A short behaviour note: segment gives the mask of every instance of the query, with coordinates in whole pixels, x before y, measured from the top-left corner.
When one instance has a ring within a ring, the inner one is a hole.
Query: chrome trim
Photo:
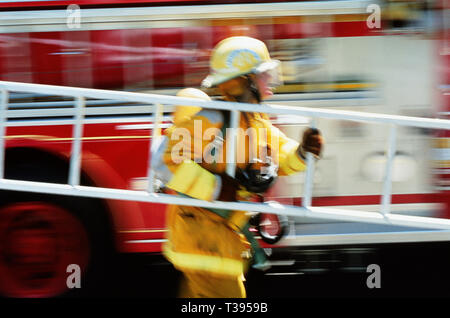
[[[335,245],[362,244],[402,243],[417,242],[450,241],[450,231],[444,230],[433,230],[431,231],[425,230],[423,231],[411,231],[393,232],[371,233],[341,234],[300,235],[294,236],[289,236],[280,242],[280,246],[313,246],[324,245],[322,246]]]

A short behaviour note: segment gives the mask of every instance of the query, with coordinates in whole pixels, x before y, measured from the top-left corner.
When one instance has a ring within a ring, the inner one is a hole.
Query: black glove
[[[323,138],[319,130],[315,128],[307,128],[303,134],[302,142],[297,151],[300,156],[304,159],[306,159],[306,152],[312,153],[316,158],[320,158],[321,153],[323,144]]]
[[[244,170],[238,168],[236,174],[236,178],[239,182],[242,185],[250,192],[258,194],[266,192],[270,187],[276,180],[277,176],[277,166],[271,164],[271,165],[263,167],[263,172],[262,169],[255,169],[250,165]]]

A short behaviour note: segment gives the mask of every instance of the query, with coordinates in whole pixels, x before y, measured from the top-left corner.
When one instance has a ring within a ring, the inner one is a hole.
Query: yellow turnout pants
[[[181,206],[169,206],[167,218],[168,234],[168,240],[163,249],[165,257],[180,271],[184,274],[183,280],[180,287],[179,297],[197,297],[228,298],[245,297],[244,274],[247,264],[245,257],[248,253],[249,245],[244,236],[231,228],[225,219],[207,210],[201,208]]]

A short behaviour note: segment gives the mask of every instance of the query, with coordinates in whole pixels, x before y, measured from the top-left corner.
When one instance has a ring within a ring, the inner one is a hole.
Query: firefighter
[[[254,103],[255,113],[242,113],[240,119],[241,133],[253,128],[254,135],[240,133],[237,139],[237,151],[242,160],[237,160],[235,178],[226,174],[226,129],[229,124],[227,112],[197,107],[177,107],[174,116],[174,125],[167,129],[159,147],[153,155],[152,162],[157,177],[164,185],[165,192],[208,201],[233,201],[249,199],[253,193],[262,194],[269,189],[278,175],[290,175],[305,169],[305,156],[308,151],[320,157],[323,140],[318,130],[307,129],[300,143],[287,137],[271,124],[267,116],[257,112],[260,102],[271,95],[273,86],[279,84],[279,61],[271,59],[264,42],[248,37],[231,37],[220,42],[214,49],[210,60],[211,74],[201,83],[206,88],[217,87],[225,101]],[[168,235],[163,250],[165,257],[184,275],[179,296],[186,297],[245,298],[244,277],[251,253],[255,251],[244,233],[248,227],[249,215],[244,211],[223,211],[187,206],[168,206],[167,221]],[[178,96],[210,100],[209,96],[199,89],[188,88],[179,92]],[[199,123],[204,133],[210,129],[216,133],[198,135]],[[264,149],[266,151],[254,152],[250,149]]]

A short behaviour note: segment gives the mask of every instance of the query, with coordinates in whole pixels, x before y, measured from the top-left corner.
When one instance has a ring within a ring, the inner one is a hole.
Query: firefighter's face
[[[282,84],[280,78],[280,74],[277,68],[273,70],[271,70],[257,74],[255,76],[255,80],[258,86],[261,96],[262,99],[266,99],[272,96],[273,95],[273,91],[274,89]]]
[[[268,72],[265,72],[258,74],[255,76],[255,80],[259,90],[262,99],[266,99],[272,96],[273,94],[272,87],[269,86],[271,80],[270,77],[271,77],[269,73]]]

